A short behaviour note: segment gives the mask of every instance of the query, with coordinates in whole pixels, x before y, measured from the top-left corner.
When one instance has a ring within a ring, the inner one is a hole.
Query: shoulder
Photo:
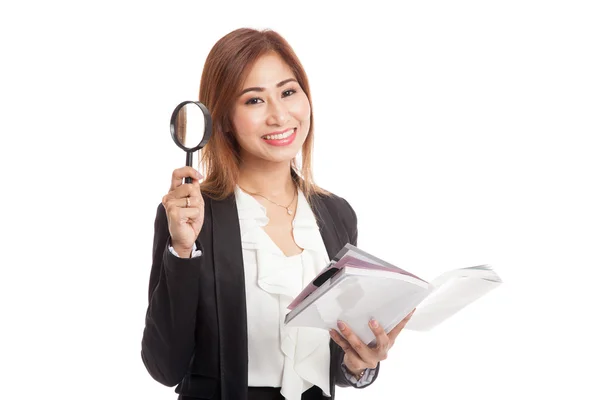
[[[354,211],[352,207],[348,201],[343,197],[329,191],[329,195],[321,195],[324,199],[329,204],[337,208],[341,208],[344,209],[349,212],[354,213]]]
[[[319,207],[326,208],[327,213],[331,216],[333,225],[340,235],[340,239],[355,246],[357,245],[358,227],[357,216],[353,208],[345,198],[330,192],[327,195],[321,194],[316,195],[315,202],[317,205],[318,212],[320,212]]]
[[[343,197],[329,191],[328,194],[315,194],[314,197],[317,203],[322,203],[328,210],[331,213],[338,216],[345,223],[351,226],[356,225],[357,221],[357,217],[355,212],[353,208],[349,202]]]

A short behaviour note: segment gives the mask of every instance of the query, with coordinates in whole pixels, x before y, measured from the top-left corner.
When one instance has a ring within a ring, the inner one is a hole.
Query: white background
[[[359,216],[359,246],[428,280],[447,270],[486,263],[493,266],[506,283],[429,333],[403,332],[382,368],[378,382],[365,390],[339,389],[338,399],[404,398],[523,399],[547,397],[597,399],[600,365],[597,282],[600,275],[600,196],[598,192],[600,164],[600,13],[593,1],[402,1],[393,6],[381,1],[357,2],[222,2],[26,2],[0,6],[1,96],[2,249],[0,287],[0,398],[121,399],[176,399],[174,392],[149,378],[140,358],[155,210],[169,186],[171,171],[185,163],[184,153],[171,142],[168,125],[173,108],[181,101],[196,99],[203,62],[214,42],[237,27],[274,28],[290,41],[306,68],[313,91],[316,141],[315,172],[318,184],[348,199]]]

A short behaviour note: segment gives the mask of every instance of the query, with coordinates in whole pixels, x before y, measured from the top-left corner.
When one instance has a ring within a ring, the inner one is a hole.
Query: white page
[[[426,297],[430,290],[430,286],[419,280],[408,276],[384,271],[369,271],[348,268],[341,271],[338,280],[332,284],[328,291],[289,322],[288,326],[306,326],[327,329],[337,329],[337,320],[343,320],[363,342],[369,343],[374,339],[374,335],[368,325],[370,318],[375,318],[388,330],[392,328],[420,302]],[[374,272],[378,275],[387,275],[388,278],[360,275]]]
[[[438,282],[436,289],[425,299],[419,305],[405,328],[409,330],[423,331],[431,329],[501,284],[500,280],[495,281],[489,278],[489,275],[478,274],[469,272],[464,274],[454,274],[450,273],[443,278],[443,283]]]

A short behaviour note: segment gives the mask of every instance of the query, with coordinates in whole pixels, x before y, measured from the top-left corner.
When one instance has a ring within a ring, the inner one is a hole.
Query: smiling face
[[[276,53],[268,53],[257,60],[250,70],[242,86],[242,91],[233,104],[232,121],[235,136],[240,146],[242,161],[249,162],[260,160],[274,162],[288,162],[294,158],[300,150],[309,132],[311,111],[308,98],[297,81],[290,67]]]

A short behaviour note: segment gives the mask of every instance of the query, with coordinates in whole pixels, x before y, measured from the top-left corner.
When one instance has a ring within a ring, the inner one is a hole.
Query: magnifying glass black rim
[[[172,138],[177,145],[177,146],[187,152],[193,152],[198,150],[202,148],[207,144],[209,140],[211,135],[212,119],[210,113],[206,107],[202,103],[194,101],[184,101],[177,106],[173,111],[170,123],[170,129]],[[186,105],[191,103],[196,104],[203,112],[205,128],[202,140],[196,147],[190,149],[181,144],[176,136],[175,127],[177,115],[180,109]]]

